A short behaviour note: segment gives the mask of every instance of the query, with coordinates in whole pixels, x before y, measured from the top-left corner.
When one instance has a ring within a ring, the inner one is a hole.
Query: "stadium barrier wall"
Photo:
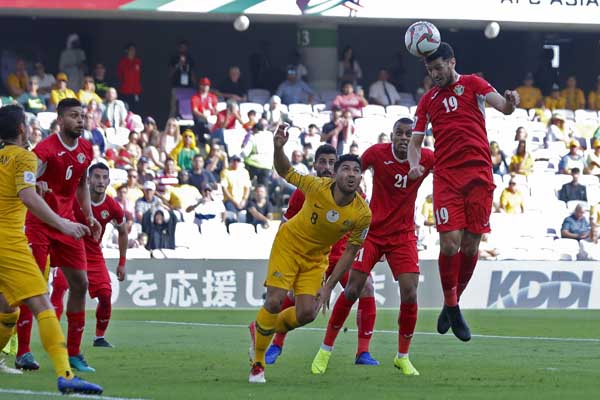
[[[263,284],[266,273],[267,260],[215,260],[151,259],[147,260],[128,260],[127,275],[123,282],[119,282],[113,272],[116,265],[116,260],[108,260],[113,290],[113,308],[231,308],[260,307],[264,290]],[[474,309],[507,308],[544,309],[549,308],[600,309],[600,269],[597,262],[505,261],[479,263],[471,282],[461,299],[461,307]],[[439,308],[443,301],[436,260],[422,260],[418,294],[420,307]],[[399,302],[398,285],[393,279],[386,262],[379,262],[374,269],[373,274],[377,306],[398,308]],[[341,291],[339,284],[331,298],[334,299]],[[95,307],[95,301],[88,301],[88,307]]]

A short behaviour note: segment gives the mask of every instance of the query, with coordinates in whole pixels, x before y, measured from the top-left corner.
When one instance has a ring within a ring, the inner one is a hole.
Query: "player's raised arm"
[[[284,152],[284,147],[290,137],[286,129],[290,126],[283,124],[279,124],[274,134],[274,166],[277,172],[280,176],[285,178],[289,171],[292,167],[290,162],[288,158]]]
[[[486,95],[486,100],[488,104],[489,104],[497,110],[507,115],[511,114],[519,104],[520,100],[518,92],[511,90],[506,90],[503,96],[496,92],[491,92]]]
[[[414,131],[408,144],[407,155],[409,161],[410,169],[408,174],[410,179],[417,179],[424,174],[424,167],[420,165],[421,157],[421,150],[423,141],[425,135]]]
[[[76,193],[78,202],[85,216],[94,238],[97,241],[101,239],[100,236],[102,229],[101,225],[94,217],[92,212],[90,195],[89,191],[89,187],[86,174],[83,174],[79,182]]]

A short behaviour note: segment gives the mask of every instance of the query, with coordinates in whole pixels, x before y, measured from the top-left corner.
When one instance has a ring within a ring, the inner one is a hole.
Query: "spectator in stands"
[[[68,36],[66,43],[66,48],[61,53],[59,63],[59,70],[64,72],[70,77],[69,88],[76,92],[80,89],[86,69],[86,57],[85,53],[81,48],[79,36],[75,33]]]
[[[212,128],[213,136],[219,137],[220,142],[224,143],[223,133],[217,134],[216,130],[234,129],[238,125],[236,124],[243,125],[243,121],[239,112],[239,107],[237,102],[232,99],[228,99],[225,109],[217,113],[217,119],[215,123]]]
[[[591,227],[590,234],[590,239],[593,243],[598,244],[598,240],[600,235],[600,202],[592,207],[590,213],[590,223]]]
[[[423,79],[422,83],[415,93],[415,98],[417,102],[418,102],[423,95],[433,87],[433,82],[432,78],[428,75],[426,75]]]
[[[521,139],[518,143],[517,149],[514,156],[512,156],[511,161],[509,168],[509,172],[513,173],[526,176],[532,174],[534,165],[534,160],[530,153],[526,150],[526,141]]]
[[[589,174],[600,177],[600,140],[594,139],[592,143],[593,152],[589,153],[586,160],[586,167],[583,173]]]
[[[280,124],[285,123],[292,125],[292,121],[289,117],[287,112],[283,108],[281,105],[282,101],[278,95],[273,95],[269,101],[269,109],[264,111],[262,117],[267,120],[267,124],[268,129],[273,130]]]
[[[141,70],[142,64],[140,59],[136,54],[136,47],[135,43],[129,43],[125,48],[125,55],[119,62],[117,69],[117,77],[120,83],[119,90],[121,97],[128,107],[129,110],[135,113],[140,113],[139,104],[142,91],[141,82]]]
[[[325,124],[322,128],[321,141],[330,144],[335,148],[337,148],[338,137],[341,133],[344,127],[344,121],[342,117],[342,111],[338,109],[331,110],[331,121]]]
[[[57,87],[51,91],[50,102],[55,108],[61,100],[68,98],[77,98],[75,92],[67,87],[68,78],[67,74],[61,72],[56,75]]]
[[[586,187],[579,183],[580,169],[575,167],[569,171],[572,177],[572,181],[563,185],[558,194],[558,199],[565,202],[574,201],[582,201],[587,202],[587,194]]]
[[[77,95],[78,99],[84,106],[88,105],[90,101],[94,101],[98,104],[102,103],[102,99],[96,94],[94,81],[91,76],[85,76],[83,80],[83,87],[79,91]]]
[[[143,156],[138,160],[137,165],[138,179],[140,184],[144,185],[143,184],[148,181],[154,181],[156,177],[155,170],[150,167],[150,161],[147,157]]]
[[[161,249],[175,249],[175,231],[177,220],[177,218],[174,212],[170,210],[169,211],[159,208],[159,209],[147,211],[144,215],[141,223],[143,232],[148,235],[148,242],[146,247],[148,250]]]
[[[130,156],[132,166],[136,166],[137,162],[142,156],[142,150],[138,143],[140,135],[134,131],[130,131],[128,138],[128,143],[126,143],[124,147]]]
[[[215,176],[204,168],[204,159],[201,154],[196,154],[193,159],[192,168],[190,171],[189,179],[190,179],[189,183],[195,187],[201,192],[204,187],[208,187],[212,190],[216,190],[218,186]]]
[[[348,153],[350,154],[359,156],[360,154],[359,147],[357,143],[352,143],[349,148],[349,149]]]
[[[43,139],[43,133],[41,128],[38,123],[36,124],[32,123],[30,126],[28,137],[28,150],[33,150],[38,143]]]
[[[166,154],[170,154],[177,144],[181,139],[181,135],[179,125],[175,118],[169,118],[166,123],[165,128],[162,133],[160,139],[160,144],[159,148],[161,152]]]
[[[109,83],[106,78],[106,71],[105,66],[101,63],[97,63],[95,66],[92,78],[93,78],[95,87],[95,91],[98,96],[102,99],[106,98],[106,93],[108,89],[111,85]]]
[[[214,175],[217,180],[220,181],[222,172],[229,168],[229,162],[228,164],[227,154],[223,151],[222,146],[218,143],[212,143],[210,151],[205,161],[205,169]]]
[[[248,89],[247,86],[241,77],[241,72],[239,66],[231,66],[228,71],[228,76],[219,84],[218,89],[214,91],[218,96],[222,97],[226,100],[232,100],[239,103],[247,100],[247,93]]]
[[[528,133],[524,127],[522,126],[520,126],[516,129],[515,134],[515,139],[513,139],[517,142],[524,140],[526,141],[528,137]]]
[[[497,248],[490,240],[490,235],[486,232],[482,237],[479,247],[479,254],[478,258],[484,260],[496,260],[500,253]]]
[[[423,216],[424,220],[423,224],[428,227],[435,227],[435,219],[433,203],[433,198],[432,194],[426,195],[426,197],[421,209],[421,215]]]
[[[243,124],[243,129],[248,132],[252,130],[256,124],[257,122],[257,114],[255,110],[251,109],[252,110],[249,110],[247,114],[248,120],[247,122]]]
[[[39,86],[38,90],[40,95],[48,99],[51,91],[54,87],[56,83],[54,76],[45,72],[45,68],[42,62],[36,62],[34,68],[35,66],[35,76],[37,76],[39,80]]]
[[[308,175],[309,171],[307,167],[304,163],[304,158],[303,153],[299,150],[294,150],[291,155],[291,165],[296,171],[297,172],[302,175]]]
[[[279,85],[276,91],[276,95],[280,98],[283,103],[287,105],[297,103],[305,103],[312,104],[315,94],[314,90],[305,82],[299,79],[298,80],[297,71],[294,66],[288,66],[287,73],[287,79]]]
[[[157,181],[157,190],[160,194],[164,194],[168,189],[171,186],[177,185],[179,183],[176,162],[171,158],[167,158],[165,162],[165,166],[162,172],[158,174],[156,181]]]
[[[192,167],[194,157],[199,153],[199,151],[196,145],[194,133],[190,129],[186,129],[183,133],[180,141],[170,154],[170,156],[176,163],[177,167],[183,170],[190,170]]]
[[[60,131],[60,126],[57,120],[55,119],[50,125],[49,132],[47,136],[49,136],[53,134],[58,134]]]
[[[131,169],[126,172],[128,172],[126,185],[128,190],[127,195],[128,199],[131,203],[135,204],[137,200],[144,196],[144,192],[140,189],[139,180],[139,173],[135,169]]]
[[[503,190],[500,197],[500,211],[509,214],[525,213],[524,201],[524,197],[522,192],[516,188],[517,183],[512,175],[510,181],[509,179],[508,187]]]
[[[225,209],[230,212],[229,222],[237,222],[239,219],[239,212],[245,209],[249,197],[251,185],[250,177],[248,172],[241,164],[241,158],[235,154],[230,160],[230,168],[223,171],[222,187],[224,198]]]
[[[115,199],[127,215],[128,214],[132,216],[135,215],[135,202],[133,202],[129,199],[128,192],[127,184],[121,184],[117,189],[117,193]]]
[[[520,107],[525,109],[538,108],[542,106],[543,99],[541,90],[537,87],[534,86],[534,78],[533,73],[529,72],[525,75],[522,85],[516,88],[516,90],[519,94],[520,98]]]
[[[353,143],[354,133],[355,132],[352,114],[349,110],[342,112],[342,118],[340,119],[339,126],[335,129],[327,134],[324,134],[325,140],[336,148],[339,156],[340,155],[348,153],[350,145]],[[339,128],[339,132],[336,136],[334,132]]]
[[[115,88],[110,87],[107,91],[106,96],[105,109],[103,113],[102,120],[102,124],[107,127],[112,127],[117,128],[126,126],[127,109],[122,101],[118,99],[117,92]]]
[[[378,80],[371,85],[369,89],[369,101],[374,104],[385,106],[399,104],[400,100],[400,96],[397,91],[394,85],[389,82],[389,72],[385,69],[381,69],[378,76]]]
[[[140,133],[140,141],[142,146],[144,147],[149,143],[151,136],[156,136],[158,142],[160,134],[158,130],[157,124],[153,117],[147,116],[143,121],[144,128]]]
[[[183,213],[187,213],[187,208],[197,203],[202,197],[199,190],[194,186],[190,184],[190,175],[188,170],[181,170],[178,175],[179,184],[170,187],[167,195],[171,209]]]
[[[305,143],[302,148],[304,163],[310,171],[312,171],[314,164],[314,160],[315,150],[313,150],[313,147],[311,143]]]
[[[267,194],[267,190],[265,186],[266,185],[258,184],[254,190],[253,199],[248,202],[246,209],[247,213],[246,222],[255,226],[260,225],[264,228],[268,228],[270,223],[273,219],[273,213],[274,209],[273,206],[269,200]]]
[[[566,144],[570,142],[566,130],[566,124],[565,117],[560,113],[553,113],[548,123],[548,128],[546,136],[546,142],[552,142],[561,141]]]
[[[87,105],[85,112],[93,116],[94,125],[95,129],[101,127],[102,123],[101,124],[102,117],[103,111],[102,113],[101,107],[103,107],[103,103],[102,102],[98,103],[97,101],[93,100],[91,100]]]
[[[390,139],[388,135],[387,134],[382,132],[378,137],[378,139],[377,143],[380,144],[390,143]]]
[[[572,110],[581,109],[585,108],[585,96],[583,90],[577,87],[577,82],[575,76],[568,76],[566,83],[566,88],[561,91],[561,97],[565,98],[565,108]]]
[[[226,218],[226,210],[222,201],[214,198],[212,191],[210,186],[204,186],[201,191],[202,197],[195,205],[187,207],[186,212],[190,212],[195,211],[195,223],[201,226],[204,223],[210,221],[220,223],[224,223]]]
[[[164,153],[159,150],[160,136],[161,134],[157,131],[152,131],[149,135],[148,142],[143,148],[142,152],[143,156],[147,158],[149,163],[149,168],[153,170],[164,169],[164,161],[166,157],[165,153]]]
[[[188,54],[189,44],[187,41],[183,40],[177,44],[177,53],[171,57],[169,64],[169,79],[171,83],[171,88],[170,117],[175,117],[177,114],[177,100],[176,89],[181,88],[193,88],[196,82],[197,82],[194,69],[195,67],[195,63],[192,57]]]
[[[562,157],[559,163],[559,173],[564,174],[572,174],[572,169],[577,168],[578,172],[583,171],[585,167],[584,157],[579,153],[579,144],[577,140],[572,140],[569,144],[569,153]]]
[[[584,217],[585,211],[581,204],[577,204],[573,213],[564,220],[561,229],[561,238],[569,238],[577,240],[584,240],[589,238],[591,229],[590,226],[589,221]]]
[[[99,129],[94,126],[94,115],[90,113],[86,113],[84,120],[84,128],[83,137],[89,141],[93,144],[98,145],[101,153],[102,154],[106,151],[106,140],[104,135]]]
[[[588,101],[587,108],[591,110],[600,110],[600,74],[597,78],[596,83],[596,90],[591,90],[588,96]]]
[[[194,120],[194,131],[196,135],[198,143],[206,143],[205,135],[211,134],[209,118],[216,115],[217,111],[216,109],[218,101],[217,97],[212,93],[210,92],[211,82],[207,77],[203,77],[198,82],[198,91],[191,99],[191,107]]]
[[[271,181],[271,177],[273,165],[273,156],[274,152],[273,141],[273,133],[267,129],[267,121],[261,118],[254,128],[247,142],[243,148],[241,156],[244,157],[244,162],[251,179],[256,179],[257,183],[269,186]]]
[[[40,96],[38,92],[39,83],[39,79],[36,75],[29,77],[28,86],[28,90],[17,98],[17,102],[22,105],[25,111],[36,115],[41,112],[46,110],[46,105],[44,99]]]
[[[362,78],[362,71],[359,62],[355,58],[353,50],[351,46],[347,46],[343,49],[341,57],[338,63],[338,82],[344,83],[349,81],[352,86],[356,86]]]
[[[135,213],[137,222],[141,222],[144,214],[148,211],[157,209],[161,205],[161,201],[156,195],[156,184],[152,181],[148,181],[144,183],[143,190],[143,196],[136,201],[135,206]],[[128,193],[128,197],[131,198],[131,193]],[[135,172],[137,176],[137,171],[135,171]]]
[[[26,67],[25,61],[21,58],[17,58],[15,65],[15,72],[9,74],[7,78],[6,85],[8,92],[13,98],[17,98],[27,91],[27,88],[29,80],[29,76]]]
[[[546,96],[544,101],[544,105],[546,109],[553,111],[557,109],[565,109],[566,105],[566,99],[561,95],[560,88],[558,84],[554,83],[551,88],[550,96]]]
[[[362,113],[362,108],[368,105],[368,101],[364,97],[362,91],[354,94],[354,88],[351,82],[343,82],[341,88],[341,94],[337,95],[332,104],[332,108],[338,108],[344,111],[350,111],[353,118],[361,117]]]
[[[318,148],[321,144],[321,133],[317,125],[313,124],[310,124],[307,129],[307,130],[302,132],[300,136],[300,141],[303,146],[307,144],[311,144],[311,148],[314,149]]]
[[[92,162],[91,166],[97,163],[102,163],[110,167],[110,165],[107,159],[103,157],[103,153],[100,151],[100,147],[96,144],[92,144],[92,149],[93,155]]]

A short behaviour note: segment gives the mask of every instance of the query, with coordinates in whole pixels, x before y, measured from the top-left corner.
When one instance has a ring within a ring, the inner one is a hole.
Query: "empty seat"
[[[175,243],[176,247],[180,247],[191,248],[199,245],[201,238],[200,233],[198,227],[195,223],[184,222],[180,222],[176,224],[175,235]]]
[[[128,174],[126,170],[122,169],[115,168],[111,168],[109,171],[109,177],[112,185],[126,183],[128,178]]]
[[[240,155],[242,151],[242,144],[246,135],[246,130],[239,128],[235,129],[229,129],[223,130],[224,140],[227,145],[228,155],[231,156],[236,155]]]
[[[363,117],[372,116],[384,116],[386,115],[386,111],[384,107],[380,105],[371,105],[371,104],[362,108],[362,115]]]
[[[295,103],[293,104],[289,104],[288,107],[289,113],[292,114],[312,113],[312,107],[308,104],[299,103]]]
[[[228,226],[230,236],[234,237],[243,238],[249,238],[253,237],[256,233],[254,225],[245,223],[233,223]]]
[[[268,102],[271,95],[269,91],[265,89],[255,88],[251,88],[253,89],[249,89],[247,94],[248,96],[248,101],[251,102],[262,104]]]
[[[404,116],[408,116],[412,115],[411,111],[410,111],[409,107],[402,105],[390,105],[386,107],[386,112],[389,118],[390,117]]]
[[[40,127],[45,130],[49,130],[50,128],[51,123],[57,118],[57,113],[55,112],[39,112],[36,117],[40,124]]]

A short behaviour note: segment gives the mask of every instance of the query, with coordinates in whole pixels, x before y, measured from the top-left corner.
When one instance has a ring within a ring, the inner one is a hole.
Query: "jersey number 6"
[[[69,165],[66,171],[65,180],[70,180],[72,176],[73,165]]]

